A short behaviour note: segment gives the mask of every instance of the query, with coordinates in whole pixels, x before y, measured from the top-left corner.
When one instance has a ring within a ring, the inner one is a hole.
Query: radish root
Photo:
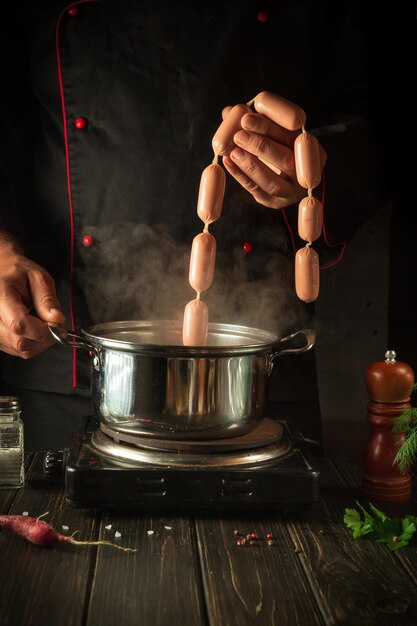
[[[68,543],[78,545],[107,545],[116,548],[125,552],[137,552],[137,550],[121,546],[111,542],[103,540],[95,541],[81,541],[74,539],[74,535],[80,531],[76,531],[70,536],[62,535],[55,530],[52,525],[40,519],[48,514],[48,512],[36,518],[22,515],[0,515],[0,531],[5,529],[24,538],[35,545],[44,546],[49,546],[59,542]]]

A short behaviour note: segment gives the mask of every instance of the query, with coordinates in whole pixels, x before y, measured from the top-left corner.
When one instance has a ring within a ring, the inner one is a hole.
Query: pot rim
[[[281,341],[279,336],[271,332],[256,328],[238,325],[218,323],[209,323],[208,346],[183,346],[182,341],[182,322],[174,320],[131,320],[129,321],[119,321],[97,324],[81,330],[83,337],[95,347],[119,351],[153,355],[195,357],[200,356],[209,357],[252,354],[262,351],[270,352]],[[158,343],[154,340],[155,332],[173,333],[174,339],[178,338],[178,342],[166,343]],[[131,341],[132,334],[142,332],[145,340],[139,341]],[[226,341],[226,345],[218,345],[219,337]],[[117,338],[117,335],[125,335],[127,339]]]

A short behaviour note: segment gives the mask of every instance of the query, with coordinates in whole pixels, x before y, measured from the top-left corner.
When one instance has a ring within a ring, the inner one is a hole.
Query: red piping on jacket
[[[62,17],[73,7],[88,2],[94,2],[98,0],[79,0],[66,6],[59,15],[56,27],[56,34],[55,38],[56,44],[57,68],[63,120],[64,142],[66,163],[67,191],[68,195],[70,224],[70,287],[69,300],[70,310],[71,330],[75,332],[75,324],[73,308],[73,296],[72,292],[73,280],[74,252],[74,229],[73,208],[71,188],[71,178],[69,158],[69,147],[68,140],[67,119],[61,62],[59,33]],[[77,375],[76,348],[73,348],[72,386],[75,388],[77,383]]]

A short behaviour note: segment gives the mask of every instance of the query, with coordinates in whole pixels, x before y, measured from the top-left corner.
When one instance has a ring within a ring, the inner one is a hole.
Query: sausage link
[[[323,212],[322,203],[318,199],[313,196],[304,197],[299,204],[298,219],[298,232],[300,237],[307,242],[312,242],[319,238],[322,230],[322,216]]]
[[[197,207],[197,213],[200,218],[205,224],[209,224],[218,220],[221,214],[226,181],[225,170],[218,164],[213,163],[205,168],[201,176]]]
[[[235,145],[233,139],[236,132],[241,129],[241,120],[243,116],[252,110],[247,105],[243,104],[238,104],[231,109],[215,133],[212,140],[212,145],[214,153],[223,156],[229,154]]]
[[[263,91],[256,96],[254,100],[254,106],[257,112],[264,115],[281,126],[291,131],[298,130],[304,126],[306,121],[306,115],[303,109],[289,100],[267,91]]]
[[[216,240],[209,232],[204,232],[197,235],[193,240],[191,252],[189,274],[189,284],[198,292],[206,291],[211,285],[213,278],[216,254]]]
[[[297,296],[302,300],[308,303],[313,301],[318,297],[320,281],[319,258],[315,250],[310,247],[309,245],[297,251],[295,258],[295,285]]]
[[[294,143],[294,153],[296,172],[298,183],[303,187],[307,189],[312,189],[318,186],[321,180],[321,169],[319,145],[315,136],[306,132],[302,132],[296,139]]]
[[[208,329],[208,307],[202,300],[194,299],[187,304],[185,308],[183,322],[183,344],[187,346],[206,346]]]

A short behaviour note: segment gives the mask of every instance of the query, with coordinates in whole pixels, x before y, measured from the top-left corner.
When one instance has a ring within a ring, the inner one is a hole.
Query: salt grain
[[[148,530],[147,533],[149,535],[153,535],[154,534],[154,530]]]
[[[170,526],[165,526],[165,529],[170,530],[173,528]]]
[[[25,511],[21,514],[24,516],[28,516],[29,513],[26,511]]]
[[[112,527],[112,525],[110,524],[106,526],[105,525],[105,529],[110,530]]]
[[[115,533],[115,537],[118,538],[122,537],[121,536],[121,533],[117,531]]]
[[[65,530],[69,530],[69,527],[65,525],[62,525],[62,529]]]

